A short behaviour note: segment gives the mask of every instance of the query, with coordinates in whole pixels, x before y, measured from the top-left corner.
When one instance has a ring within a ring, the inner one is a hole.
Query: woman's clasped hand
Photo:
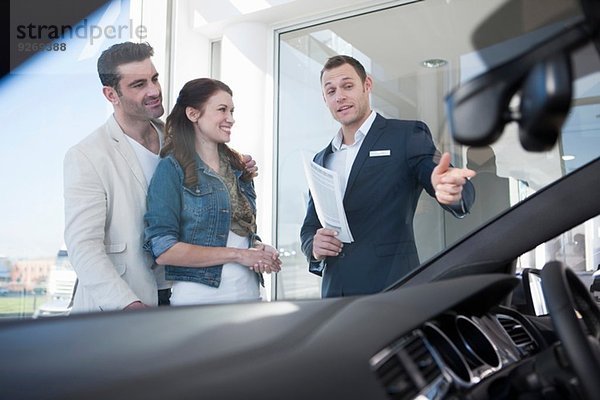
[[[259,273],[268,273],[266,274],[280,272],[282,263],[279,257],[278,251],[274,248],[272,246],[257,242],[254,247],[246,250],[241,264],[247,266],[252,270]]]

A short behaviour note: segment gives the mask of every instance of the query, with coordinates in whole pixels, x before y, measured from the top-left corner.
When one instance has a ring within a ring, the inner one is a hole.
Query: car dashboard
[[[120,312],[52,318],[44,321],[18,321],[0,324],[0,352],[13,362],[2,364],[0,383],[5,398],[36,399],[55,398],[118,399],[191,398],[230,399],[467,399],[514,398],[514,384],[509,381],[530,379],[533,362],[547,347],[541,334],[520,313],[503,305],[520,280],[502,273],[456,278],[414,286],[373,295],[319,300],[162,308],[137,312]],[[514,371],[527,371],[522,378]]]

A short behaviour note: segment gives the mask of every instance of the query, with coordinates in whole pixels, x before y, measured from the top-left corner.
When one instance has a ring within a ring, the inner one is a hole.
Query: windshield
[[[424,263],[533,194],[600,156],[600,72],[600,59],[592,44],[580,48],[570,56],[574,79],[571,107],[555,146],[544,152],[526,152],[520,144],[517,123],[507,124],[498,140],[483,147],[460,145],[451,137],[445,100],[458,86],[535,48],[540,43],[583,20],[578,0],[538,0],[534,1],[468,0],[377,1],[365,8],[364,1],[349,1],[343,7],[335,1],[292,1],[261,10],[238,10],[227,17],[230,7],[215,4],[212,14],[191,4],[167,10],[168,5],[113,0],[91,13],[80,16],[82,29],[57,39],[49,36],[51,24],[38,15],[33,21],[25,9],[12,19],[11,38],[21,61],[26,52],[28,61],[12,65],[14,70],[0,81],[0,97],[7,142],[0,149],[2,227],[0,231],[0,318],[35,318],[68,314],[76,278],[64,240],[63,161],[66,151],[106,121],[113,109],[103,96],[95,65],[99,54],[110,45],[127,40],[151,42],[155,50],[154,61],[163,89],[165,119],[185,81],[203,76],[232,78],[237,122],[231,146],[253,156],[260,168],[256,181],[258,234],[278,248],[284,267],[277,275],[266,276],[261,299],[273,301],[321,297],[322,278],[309,272],[307,259],[302,252],[300,234],[310,195],[303,163],[304,155],[312,157],[328,145],[340,127],[324,104],[320,80],[321,67],[328,58],[339,53],[350,55],[362,63],[373,82],[369,106],[384,118],[422,121],[429,127],[434,145],[442,152],[450,152],[452,165],[474,170],[475,203],[465,218],[455,218],[424,192],[420,195],[412,223],[419,262]],[[542,255],[561,258],[591,274],[600,261],[600,219],[596,217],[521,257],[520,267],[541,267]],[[225,28],[229,22],[259,24],[264,35],[251,42],[242,40],[245,34]],[[188,31],[174,23],[177,17],[194,25]],[[52,46],[39,46],[39,35],[52,38]],[[251,67],[237,71],[238,58]],[[174,13],[170,20],[152,17]],[[510,103],[518,107],[519,93]],[[118,36],[110,26],[120,27]],[[476,116],[486,122],[487,115]]]

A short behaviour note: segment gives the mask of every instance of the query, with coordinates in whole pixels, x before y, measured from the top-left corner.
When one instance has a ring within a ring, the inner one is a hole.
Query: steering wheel
[[[546,264],[541,272],[543,294],[555,329],[573,369],[579,380],[582,393],[589,400],[598,399],[600,395],[600,379],[598,378],[600,370],[600,310],[584,285],[574,272],[559,261],[551,261]],[[576,314],[575,309],[580,313],[589,332],[585,332]]]

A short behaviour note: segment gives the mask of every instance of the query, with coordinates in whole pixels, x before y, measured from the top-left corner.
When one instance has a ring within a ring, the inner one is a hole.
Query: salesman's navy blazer
[[[422,189],[435,198],[435,192],[431,182],[431,174],[436,165],[434,158],[437,152],[427,125],[420,121],[387,119],[378,114],[361,146],[350,172],[343,202],[349,226],[354,239],[354,243],[344,243],[342,251],[337,257],[329,257],[319,262],[312,259],[312,244],[315,233],[321,226],[316,213],[312,197],[309,198],[307,213],[301,231],[302,250],[310,262],[309,270],[323,277],[322,297],[335,297],[380,292],[419,265],[419,261],[413,230],[413,218]],[[458,217],[466,213],[474,201],[475,193],[471,183],[467,182],[462,191],[463,201],[459,206],[441,206]],[[313,158],[316,163],[323,166],[328,155],[332,153],[331,143]]]

